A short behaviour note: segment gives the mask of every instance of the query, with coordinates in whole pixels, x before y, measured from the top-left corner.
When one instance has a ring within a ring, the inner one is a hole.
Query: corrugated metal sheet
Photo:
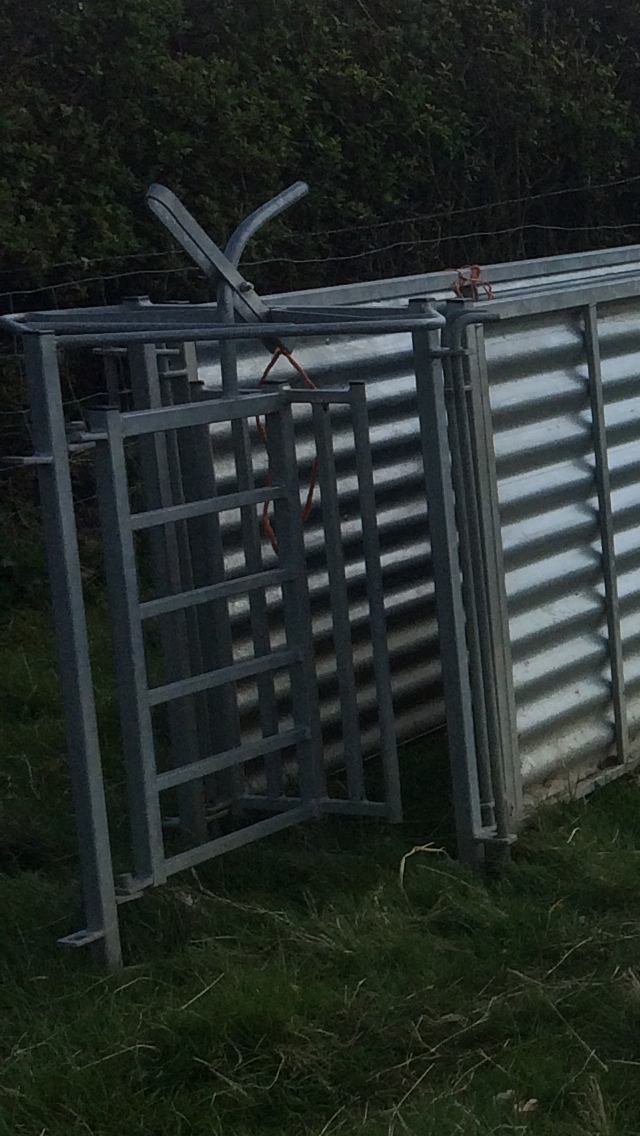
[[[337,386],[358,378],[366,380],[377,495],[378,516],[398,737],[410,739],[441,723],[444,717],[426,515],[426,507],[409,336],[401,335],[335,342],[307,343],[296,347],[295,354],[318,386]],[[369,649],[368,624],[353,441],[348,408],[332,411],[342,523],[364,740],[368,753],[377,747],[376,693]],[[311,515],[305,532],[323,713],[330,753],[340,733],[328,584],[319,504]],[[298,448],[303,496],[314,454],[310,417],[303,407],[296,407]],[[213,437],[221,489],[232,480],[230,439],[221,429]],[[228,518],[225,536],[229,571],[242,564],[239,518]],[[243,352],[240,376],[248,383],[257,381],[269,355]],[[249,648],[247,610],[241,600],[234,608],[240,650]],[[258,480],[266,475],[263,447],[254,431],[254,464]],[[201,372],[206,379],[215,381],[215,364],[205,364]],[[267,541],[263,543],[266,563],[274,556]],[[277,596],[270,597],[277,629]],[[277,370],[286,376],[288,364],[281,362]]]
[[[586,362],[579,305],[584,303],[587,280],[591,298],[609,296],[600,312],[602,361],[607,404],[627,670],[632,722],[640,720],[640,586],[633,583],[640,556],[640,501],[637,438],[640,422],[637,332],[640,308],[634,276],[640,264],[640,247],[491,267],[484,274],[494,285],[503,322],[486,330],[486,346],[491,388],[523,775],[527,787],[564,779],[568,769],[585,759],[596,768],[612,753],[612,717]],[[292,346],[317,385],[339,385],[352,379],[366,379],[371,423],[398,738],[411,739],[444,721],[424,491],[409,336],[310,341]],[[363,566],[358,533],[358,503],[353,470],[353,441],[346,416],[335,415],[339,486],[366,749],[373,753],[377,742],[374,685],[368,655]],[[324,720],[332,753],[339,733],[329,599],[317,513],[306,530]],[[410,295],[450,296],[451,273],[272,297],[288,304],[403,303]],[[241,380],[255,385],[269,356],[248,348],[240,352]],[[313,457],[309,426],[299,420],[299,453],[303,485]],[[209,386],[220,382],[214,346],[201,351],[201,375]],[[232,478],[229,440],[218,434],[215,445],[222,483]],[[241,559],[239,525],[230,523],[226,535],[230,567]],[[239,605],[234,614],[241,641],[248,636],[247,611]],[[265,464],[255,438],[256,469],[261,477]]]
[[[490,379],[509,606],[521,759],[525,785],[557,788],[607,765],[613,753],[613,719],[595,482],[588,381],[581,307],[509,317],[506,307],[503,322],[486,330],[486,347]],[[639,360],[640,297],[607,300],[607,288],[593,287],[584,299],[599,300],[598,320],[615,527],[629,719],[632,741],[640,723],[640,582],[637,571],[640,558],[640,397]]]

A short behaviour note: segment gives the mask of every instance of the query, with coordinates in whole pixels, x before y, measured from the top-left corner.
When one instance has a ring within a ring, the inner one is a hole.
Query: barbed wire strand
[[[358,231],[372,231],[383,228],[429,220],[447,220],[453,217],[467,215],[488,210],[549,199],[557,197],[618,187],[640,181],[640,173],[605,182],[575,186],[516,197],[492,201],[453,210],[442,209],[431,213],[417,214],[407,217],[345,226],[329,229],[313,230],[300,234],[307,237],[316,236],[329,236]],[[39,271],[48,272],[67,267],[89,266],[102,263],[106,264],[137,259],[165,258],[175,256],[177,250],[166,250],[157,252],[140,252],[93,258],[82,258],[43,266]],[[16,266],[12,268],[0,268],[0,276],[21,271],[24,266]],[[251,266],[261,263],[272,263],[270,262],[253,262]],[[296,231],[292,229],[292,235],[296,236]],[[33,289],[37,291],[45,289]]]
[[[373,256],[401,248],[415,248],[431,245],[439,246],[444,243],[459,242],[497,236],[512,235],[534,230],[552,232],[589,232],[620,231],[640,228],[640,221],[580,226],[551,225],[532,223],[524,223],[500,229],[490,229],[459,234],[447,234],[436,237],[403,240],[349,254],[305,258],[275,257],[244,263],[243,268],[254,268],[278,264],[283,265],[305,265],[348,262]],[[201,272],[196,266],[186,266],[181,268],[163,269],[150,269],[83,278],[29,289],[0,292],[0,299],[11,297],[27,296],[50,292],[54,294],[58,291],[74,287],[82,287],[89,284],[147,276],[161,276]]]
[[[399,224],[415,223],[416,221],[446,219],[453,217],[516,204],[523,204],[556,197],[611,188],[640,181],[640,174],[611,181],[590,185],[576,186],[490,202],[452,210],[443,209],[434,213],[418,214],[409,217],[381,222],[375,222],[326,230],[310,231],[307,236],[334,235],[355,231],[367,231]]]

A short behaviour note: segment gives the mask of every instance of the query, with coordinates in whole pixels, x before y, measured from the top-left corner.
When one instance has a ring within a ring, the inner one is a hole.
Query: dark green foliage
[[[211,287],[144,208],[143,195],[152,179],[170,184],[222,244],[242,217],[291,181],[304,177],[311,185],[310,196],[254,239],[247,255],[250,275],[264,292],[451,267],[518,258],[627,242],[637,238],[636,186],[640,107],[636,81],[640,24],[634,3],[564,5],[536,0],[246,0],[130,0],[107,4],[100,0],[0,0],[0,312],[119,301],[125,294],[148,293],[155,299],[211,299]],[[31,446],[20,411],[28,404],[13,343],[0,341],[0,454],[27,452]],[[92,373],[74,360],[72,374],[63,374],[66,400],[96,390]],[[610,189],[589,188],[622,180]]]
[[[63,293],[74,302],[150,287],[159,294],[183,294],[190,288],[158,225],[146,217],[141,196],[151,180],[163,180],[182,195],[217,239],[223,240],[243,215],[292,180],[303,176],[313,187],[309,199],[253,243],[252,258],[330,259],[320,264],[270,265],[255,274],[263,287],[286,288],[573,248],[625,240],[625,229],[602,233],[597,226],[623,222],[629,194],[594,192],[489,208],[487,203],[608,181],[629,171],[638,133],[637,101],[631,76],[640,39],[640,20],[616,7],[585,4],[578,12],[532,0],[398,0],[394,3],[327,0],[135,0],[107,5],[98,0],[34,0],[21,6],[4,0],[0,12],[0,264],[2,292],[143,270],[148,273]],[[586,232],[516,231],[523,224],[581,226]],[[438,219],[406,222],[406,218],[435,213]],[[162,267],[176,274],[155,278],[151,270]],[[50,306],[51,293],[33,301]],[[453,234],[489,234],[450,240]]]

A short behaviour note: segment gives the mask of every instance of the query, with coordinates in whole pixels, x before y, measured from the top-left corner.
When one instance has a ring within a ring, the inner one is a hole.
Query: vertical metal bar
[[[192,462],[192,455],[184,444],[183,430],[172,430],[165,435],[170,486],[171,504],[181,504],[185,502],[183,464]],[[160,349],[157,353],[162,405],[171,406],[189,402],[188,385],[171,369],[171,362],[177,356],[174,348],[170,353]],[[185,591],[194,589],[195,581],[192,563],[192,551],[187,521],[175,524],[176,543],[180,570],[180,589]],[[186,610],[184,615],[190,660],[190,669],[192,674],[200,673],[205,669],[201,647],[199,613],[192,608]],[[195,697],[194,702],[198,739],[198,752],[200,757],[210,756],[212,749],[212,740],[207,693]],[[182,352],[178,351],[178,363],[182,362]]]
[[[495,633],[494,653],[498,702],[501,725],[504,774],[508,804],[512,817],[520,818],[523,808],[523,792],[519,746],[507,593],[494,440],[484,330],[482,325],[475,325],[467,331],[475,349],[467,361],[471,370],[473,423],[479,460],[484,467],[481,491],[482,504],[485,511],[485,534],[488,563],[488,579],[492,591],[491,600]]]
[[[237,418],[231,425],[232,441],[236,467],[238,491],[255,489],[248,422]],[[242,540],[247,571],[252,574],[259,572],[263,565],[260,533],[256,509],[244,506],[240,511]],[[264,737],[276,735],[280,726],[273,675],[265,674],[257,679],[259,710],[262,733]],[[267,655],[271,649],[266,594],[257,590],[249,598],[252,635],[256,655]],[[237,348],[235,343],[222,341],[219,345],[223,395],[235,396],[238,392]],[[274,753],[265,759],[268,795],[279,796],[283,790],[281,757]],[[235,322],[235,312],[232,289],[221,279],[217,293],[218,318],[224,323]]]
[[[584,309],[585,329],[585,341],[587,356],[592,419],[592,428],[595,462],[595,474],[598,498],[598,513],[602,551],[602,566],[604,581],[615,728],[616,754],[620,765],[629,761],[630,753],[624,671],[624,661],[621,632],[613,517],[606,431],[605,411],[596,304],[590,304]]]
[[[217,489],[209,425],[198,427],[187,427],[177,432],[184,499],[188,501],[216,497]],[[226,576],[219,515],[212,514],[187,521],[194,587],[198,588],[223,581]],[[196,613],[202,664],[204,671],[218,669],[231,665],[233,658],[233,645],[228,605],[225,600],[199,606]],[[235,686],[230,684],[202,696],[207,700],[211,738],[209,752],[214,753],[234,748],[240,742],[240,724]],[[179,401],[197,401],[200,393],[195,345],[186,342],[183,346],[184,371],[180,378],[171,377]],[[218,801],[237,796],[240,787],[238,777],[224,771],[215,780],[218,787],[214,795]]]
[[[443,366],[452,480],[455,502],[455,513],[458,535],[458,551],[462,576],[462,592],[465,617],[472,707],[474,725],[482,826],[490,829],[495,823],[495,802],[491,771],[490,747],[483,675],[481,640],[475,591],[474,570],[470,546],[470,528],[467,512],[466,490],[463,475],[463,465],[451,367],[447,360]],[[443,343],[447,340],[446,327],[443,336]]]
[[[453,377],[456,418],[460,441],[461,469],[466,500],[470,557],[472,565],[472,576],[479,630],[479,641],[489,744],[489,756],[494,803],[496,834],[501,841],[506,841],[511,831],[504,778],[501,725],[497,693],[497,679],[495,668],[494,632],[489,601],[490,585],[487,572],[485,534],[482,524],[481,490],[478,480],[469,416],[469,392],[461,356],[453,355],[450,360]]]
[[[164,852],[156,776],[156,768],[151,715],[148,698],[148,684],[134,545],[130,521],[129,495],[120,414],[116,409],[89,415],[93,428],[107,433],[109,440],[96,442],[95,467],[107,586],[111,618],[129,807],[129,818],[136,878],[159,884],[165,882]]]
[[[139,438],[139,452],[146,509],[164,508],[172,503],[166,444],[165,438],[159,434]],[[159,596],[179,592],[181,588],[180,567],[174,524],[150,530],[151,557],[155,593]],[[158,408],[161,404],[156,351],[152,345],[135,344],[128,349],[131,384],[135,409]],[[159,620],[166,682],[172,682],[188,676],[191,669],[186,621],[183,612],[175,612]],[[175,702],[168,708],[172,758],[176,764],[187,764],[198,759],[198,735],[193,698],[185,698]],[[203,785],[200,780],[181,787],[178,791],[180,818],[183,829],[202,843],[208,838]]]
[[[483,850],[477,839],[481,825],[477,764],[463,601],[448,434],[442,362],[433,356],[432,349],[440,348],[440,335],[436,330],[413,333],[413,344],[421,438],[429,517],[429,524],[446,709],[458,849],[461,861],[473,865],[482,861]],[[409,301],[410,311],[425,310],[425,301]]]
[[[314,648],[300,504],[300,496],[291,405],[267,416],[266,425],[269,464],[275,482],[285,487],[287,496],[276,501],[274,523],[282,566],[291,569],[292,579],[282,585],[285,630],[288,646],[300,649],[301,662],[291,668],[291,691],[294,725],[309,726],[309,738],[298,745],[300,792],[303,802],[312,802],[326,793],[326,779],[323,756],[323,744],[314,654]]]
[[[236,419],[232,424],[232,435],[236,466],[238,488],[239,492],[255,489],[255,484],[251,456],[251,446],[247,421]],[[241,507],[241,532],[247,570],[251,575],[261,571],[263,564],[258,517],[254,507]],[[269,654],[271,649],[266,593],[254,590],[249,598],[252,633],[255,654],[259,656]],[[279,720],[273,675],[265,674],[257,678],[260,719],[263,736],[272,736],[278,732]],[[281,759],[277,753],[264,758],[268,793],[273,796],[279,796],[283,790]]]
[[[337,674],[341,711],[344,760],[350,801],[365,800],[365,790],[361,738],[345,567],[340,519],[336,471],[329,408],[316,403],[312,409],[321,499],[325,550],[329,582],[329,591]]]
[[[43,527],[48,564],[63,704],[67,731],[68,751],[78,842],[82,893],[88,932],[103,935],[96,947],[108,967],[118,967],[122,961],[106,808],[93,689],[64,417],[54,335],[25,335],[23,343],[31,406],[31,428],[36,454],[52,455],[52,463],[38,466]]]
[[[120,407],[120,384],[118,366],[118,356],[113,352],[105,351],[103,354],[103,365],[107,395],[110,406],[116,407]]]
[[[371,641],[376,687],[381,751],[389,818],[394,824],[402,821],[402,805],[391,681],[384,600],[384,589],[378,531],[373,468],[366,399],[366,383],[359,381],[349,384],[352,395],[352,417],[362,530],[363,549],[369,608]]]

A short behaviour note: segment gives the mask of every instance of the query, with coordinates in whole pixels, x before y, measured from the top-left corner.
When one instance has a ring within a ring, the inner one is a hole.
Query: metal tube
[[[26,372],[30,391],[32,436],[36,455],[53,456],[51,464],[38,465],[42,520],[49,573],[63,705],[67,728],[68,754],[75,813],[83,903],[87,925],[86,932],[66,939],[78,944],[94,941],[107,966],[118,967],[122,961],[109,836],[86,623],[65,426],[55,342],[53,335],[28,337],[24,345]]]
[[[478,839],[482,826],[466,632],[456,525],[442,365],[432,354],[441,339],[436,331],[413,334],[414,355],[421,437],[429,516],[429,524],[443,675],[458,848],[461,861],[475,866],[482,861],[484,851]],[[410,309],[424,301],[410,301]]]
[[[182,491],[186,502],[207,500],[211,507],[219,504],[209,426],[205,423],[177,431],[182,474]],[[188,521],[188,533],[193,579],[196,588],[201,594],[203,589],[221,587],[225,579],[225,564],[218,510],[214,509]],[[205,671],[227,666],[233,662],[233,643],[228,606],[225,597],[212,598],[212,602],[194,612],[201,665],[199,669]],[[236,688],[231,684],[212,694],[207,692],[201,700],[208,708],[210,740],[203,753],[229,749],[240,744],[240,724]],[[197,379],[197,360],[194,343],[183,346],[184,375],[175,380],[183,405],[199,401],[201,389]],[[213,796],[216,802],[236,796],[242,791],[241,777],[235,772],[205,784],[207,799]]]
[[[177,786],[193,776],[204,776],[269,754],[275,751],[294,746],[308,737],[308,730],[305,726],[286,730],[277,735],[252,742],[246,742],[230,751],[220,752],[199,761],[192,767],[174,769],[160,774],[157,779],[158,788],[163,789]],[[247,797],[243,796],[242,801],[243,807]],[[265,798],[261,797],[264,806]]]
[[[588,366],[596,482],[598,497],[598,513],[602,550],[602,566],[605,589],[605,599],[615,727],[616,754],[620,764],[626,764],[630,758],[623,650],[620,623],[620,611],[615,550],[615,541],[607,444],[605,411],[598,329],[597,308],[595,304],[589,304],[584,308],[585,338]]]
[[[189,501],[182,505],[170,506],[165,509],[140,512],[132,514],[131,519],[132,530],[138,531],[183,519],[191,519],[240,507],[242,505],[251,505],[262,504],[284,494],[282,488],[271,486],[265,489],[252,490],[242,494],[229,494],[209,499]]]
[[[301,180],[293,184],[262,205],[240,223],[229,240],[224,250],[224,254],[233,265],[239,265],[241,257],[248,242],[251,238],[263,225],[277,216],[308,194],[309,190],[309,185]]]
[[[485,536],[481,520],[480,497],[469,418],[468,393],[460,360],[456,357],[451,362],[454,384],[454,396],[459,433],[462,475],[465,487],[469,533],[469,542],[479,633],[479,641],[489,744],[489,754],[497,836],[501,841],[508,838],[510,829],[503,770],[501,746],[502,740],[497,695],[494,656],[494,637],[488,597],[489,587],[487,575]]]
[[[131,303],[96,309],[85,308],[24,313],[17,317],[0,316],[0,327],[13,335],[50,332],[90,336],[111,332],[124,333],[147,330],[152,334],[183,332],[184,341],[192,339],[189,333],[194,328],[210,328],[214,339],[221,324],[233,332],[233,320],[222,320],[216,306],[210,304],[194,305],[153,305],[149,303]],[[367,310],[345,307],[289,307],[285,305],[262,312],[261,319],[267,321],[236,325],[250,332],[249,338],[270,339],[272,326],[289,320],[294,328],[330,324],[336,327],[345,320],[366,325],[371,332],[372,323],[392,324],[399,330],[405,329],[407,317],[403,310],[383,308]],[[434,304],[421,318],[436,326],[444,326],[445,318]],[[483,313],[476,309],[478,321]],[[495,320],[493,312],[484,314]],[[238,338],[234,333],[226,337]]]
[[[467,646],[469,655],[469,671],[475,735],[482,825],[489,828],[495,824],[495,803],[491,772],[489,736],[488,732],[479,626],[474,584],[474,571],[470,547],[469,526],[458,420],[450,367],[445,364],[444,371],[449,444],[451,455],[451,474],[455,499],[455,511],[458,535],[458,549],[462,578],[462,589],[466,623]]]
[[[328,408],[315,404],[312,409],[321,498],[324,544],[329,582],[331,613],[336,662],[336,671],[340,700],[344,759],[350,800],[364,800],[365,790],[359,716],[343,546],[340,518],[336,470]]]
[[[377,698],[377,707],[380,730],[380,749],[383,765],[389,818],[394,824],[402,821],[402,805],[391,681],[384,600],[384,584],[381,564],[373,468],[366,398],[366,388],[363,381],[349,384],[353,393],[352,416],[362,529],[362,536],[369,607],[371,639]]]
[[[269,463],[274,479],[286,488],[288,496],[275,502],[274,523],[282,566],[291,571],[292,580],[282,585],[285,631],[288,645],[299,652],[300,660],[290,671],[291,693],[294,725],[309,725],[309,739],[298,746],[298,765],[301,797],[306,801],[313,802],[326,793],[326,777],[323,758],[323,747],[310,606],[300,505],[300,497],[292,413],[290,406],[284,406],[281,410],[266,417],[266,428]]]
[[[199,847],[177,854],[167,860],[167,872],[172,874],[197,865],[235,849],[239,848],[260,838],[300,823],[315,815],[314,805],[305,803],[303,806],[281,813],[227,834]]]
[[[342,321],[330,320],[305,323],[271,322],[267,324],[205,325],[193,325],[170,328],[164,326],[147,328],[140,330],[105,331],[88,329],[85,334],[76,334],[65,331],[57,334],[57,343],[64,346],[88,344],[95,346],[105,346],[122,344],[171,342],[182,341],[187,337],[190,341],[211,340],[227,341],[231,340],[244,341],[264,338],[266,328],[270,338],[371,335],[372,321],[362,320]],[[416,320],[385,319],[375,326],[376,334],[394,334],[443,327],[443,320],[439,317]],[[22,334],[39,334],[40,328],[21,328]],[[436,355],[443,355],[441,349],[436,349]]]
[[[245,418],[231,422],[238,488],[241,493],[251,493],[255,487],[248,423]],[[243,549],[247,570],[253,574],[260,573],[263,562],[260,533],[255,508],[242,506],[240,510]],[[266,593],[256,592],[250,595],[250,620],[255,654],[267,655],[271,647]],[[264,737],[278,733],[279,719],[277,701],[273,677],[269,673],[258,678],[258,701],[261,727]],[[220,342],[220,362],[223,394],[227,396],[238,394],[237,352],[234,342]],[[265,763],[268,791],[274,797],[283,792],[282,763],[279,753],[266,757]],[[220,320],[234,321],[235,315],[232,291],[221,277],[217,289],[218,313]]]
[[[190,429],[191,438],[185,436],[185,431],[173,430],[164,434],[164,443],[166,447],[171,502],[175,508],[185,504],[185,481],[191,486],[196,480],[196,493],[201,492],[197,483],[201,480],[200,471],[193,468],[194,455],[197,451],[193,444],[193,434],[204,427]],[[179,408],[189,401],[188,385],[183,376],[177,377],[170,366],[176,358],[174,350],[169,351],[159,349],[158,354],[158,374],[162,406]],[[190,527],[183,518],[175,523],[175,540],[179,565],[180,592],[192,591],[196,584],[193,571]],[[200,639],[199,612],[190,609],[185,611],[185,624],[190,662],[190,674],[201,673],[205,668]],[[195,698],[194,709],[197,728],[199,756],[212,751],[212,735],[207,696]],[[200,561],[200,551],[196,543],[193,552]],[[179,348],[177,363],[183,362]]]
[[[147,410],[134,410],[123,415],[123,431],[126,436],[136,436],[192,426],[225,422],[238,418],[261,415],[276,406],[281,406],[285,400],[279,393],[271,394],[265,391],[240,395],[234,399],[212,400],[207,399],[182,407],[157,407]]]
[[[217,584],[209,585],[143,603],[141,609],[143,618],[151,618],[164,613],[195,607],[220,599],[225,599],[248,593],[256,589],[280,585],[290,578],[290,573],[282,569],[273,569],[228,580],[224,580]]]
[[[108,440],[98,443],[95,452],[96,479],[114,649],[116,678],[127,783],[130,828],[133,848],[135,878],[151,879],[155,885],[165,882],[163,840],[156,780],[156,765],[151,716],[148,698],[148,685],[144,643],[140,611],[136,562],[132,533],[129,524],[129,493],[119,411],[109,410],[92,416],[97,425],[107,433]]]
[[[479,465],[483,470],[481,498],[483,508],[488,562],[488,580],[491,592],[492,622],[495,631],[494,660],[496,671],[496,683],[501,727],[503,762],[508,807],[513,818],[521,818],[523,809],[523,796],[509,619],[498,487],[484,330],[483,325],[474,325],[468,330],[474,337],[475,350],[468,355],[468,365],[472,371],[472,422]]]
[[[230,682],[235,682],[254,677],[264,672],[287,668],[301,662],[301,651],[297,649],[278,649],[267,656],[250,658],[223,668],[219,668],[210,672],[151,688],[149,692],[149,701],[152,706],[184,698],[208,689],[216,689]]]
[[[161,421],[148,435],[141,437],[139,452],[145,507],[153,510],[173,505],[164,427]],[[151,346],[139,345],[129,348],[129,364],[134,406],[151,408],[132,413],[173,416],[173,422],[188,408],[161,408],[156,350]],[[155,595],[160,597],[182,591],[181,570],[175,523],[150,530],[151,561]],[[165,674],[168,683],[177,682],[192,673],[187,626],[183,611],[161,617],[160,633]],[[198,729],[193,701],[185,699],[169,710],[169,725],[172,756],[182,765],[197,760],[199,753]],[[197,840],[207,839],[207,829],[203,785],[194,783],[180,790],[180,812],[183,828]],[[122,415],[122,429],[125,437],[128,415]]]

